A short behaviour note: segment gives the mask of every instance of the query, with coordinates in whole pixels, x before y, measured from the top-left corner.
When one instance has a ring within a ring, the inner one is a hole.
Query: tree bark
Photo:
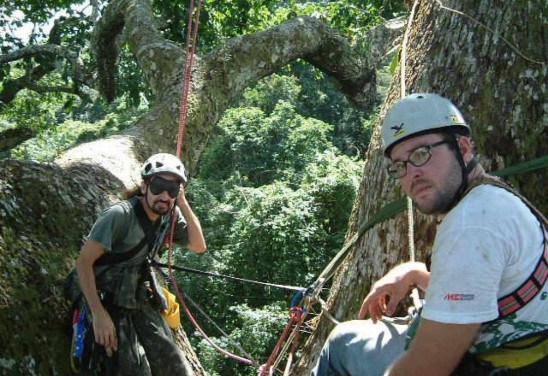
[[[517,1],[513,2],[481,0],[477,1],[443,1],[444,6],[454,8],[459,12],[443,8],[438,1],[420,1],[415,19],[410,23],[405,76],[407,94],[414,92],[436,92],[451,99],[463,112],[472,129],[472,134],[486,170],[494,170],[547,155],[545,108],[546,60],[544,49],[545,32],[543,28],[543,1]],[[353,245],[347,258],[336,273],[327,303],[331,314],[341,321],[356,317],[361,303],[372,284],[394,265],[410,260],[406,216],[402,214],[377,225],[366,233]],[[350,221],[347,242],[367,220],[384,205],[401,197],[402,193],[396,183],[387,177],[381,147],[379,123],[375,131],[367,154],[360,190]],[[309,375],[321,348],[333,326],[328,319],[322,316],[305,346],[300,362],[291,375]],[[513,176],[510,181],[543,212],[548,208],[546,194],[546,171]],[[434,239],[436,228],[435,219],[415,213],[415,243],[418,261],[425,261]],[[400,75],[399,71],[394,77],[380,116],[401,96]]]
[[[0,152],[6,151],[10,150],[21,143],[35,136],[35,132],[33,130],[26,128],[11,128],[0,131]]]
[[[80,145],[68,151],[52,164],[6,160],[0,161],[0,274],[3,278],[0,290],[0,340],[4,347],[0,362],[0,367],[14,373],[29,374],[69,374],[69,338],[70,328],[67,324],[67,304],[62,297],[61,286],[65,275],[74,264],[82,239],[102,209],[120,198],[119,192],[140,183],[139,168],[143,160],[152,153],[161,151],[175,153],[179,116],[184,54],[180,47],[164,39],[155,28],[150,5],[147,0],[114,0],[107,7],[97,25],[94,40],[103,92],[112,95],[117,46],[125,39],[154,91],[156,98],[149,111],[130,129],[116,136]],[[375,100],[374,62],[370,57],[354,54],[350,45],[324,23],[312,17],[300,17],[258,33],[232,39],[207,55],[196,57],[184,141],[183,160],[192,174],[214,125],[231,102],[240,96],[245,88],[297,58],[302,58],[316,65],[339,83],[342,90],[354,104],[364,107],[371,106]],[[199,376],[204,373],[183,332],[179,332],[178,339]],[[389,46],[391,41],[382,41]]]

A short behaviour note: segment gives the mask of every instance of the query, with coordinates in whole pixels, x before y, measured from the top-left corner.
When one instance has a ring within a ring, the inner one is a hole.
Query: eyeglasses
[[[387,168],[387,172],[392,178],[399,179],[404,177],[407,173],[407,162],[416,167],[419,167],[424,165],[430,160],[432,155],[431,152],[433,148],[448,142],[448,140],[442,140],[437,142],[427,145],[419,147],[411,152],[407,160],[394,162],[390,164]]]
[[[178,181],[169,180],[162,178],[158,176],[154,176],[148,185],[152,194],[157,195],[161,194],[165,191],[167,191],[170,197],[174,198],[178,196],[180,188],[180,182]]]

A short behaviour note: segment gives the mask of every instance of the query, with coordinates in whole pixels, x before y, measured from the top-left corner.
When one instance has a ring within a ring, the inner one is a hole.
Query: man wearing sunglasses
[[[457,375],[545,375],[548,368],[548,290],[546,282],[548,271],[546,232],[547,222],[543,215],[512,188],[484,171],[474,155],[469,126],[458,109],[449,100],[434,94],[412,94],[402,99],[389,110],[382,125],[384,152],[389,161],[387,171],[392,178],[397,179],[405,193],[422,213],[439,216],[442,221],[438,228],[431,255],[431,267],[419,262],[408,262],[397,266],[375,283],[362,304],[358,317],[363,319],[368,312],[371,319],[350,321],[337,326],[331,334],[323,349],[313,375],[345,375],[374,376],[381,375],[432,376]],[[400,302],[414,286],[425,292],[425,305],[409,327],[409,320],[391,318]]]
[[[187,180],[184,166],[176,156],[164,153],[152,155],[144,164],[141,171],[142,181],[140,186],[126,194],[126,200],[116,203],[103,212],[93,226],[76,262],[76,269],[85,304],[90,313],[93,339],[88,334],[87,351],[94,347],[93,354],[88,354],[91,359],[82,364],[82,373],[118,375],[190,375],[192,371],[174,341],[170,330],[160,312],[166,308],[165,299],[157,283],[152,265],[161,250],[165,237],[171,234],[172,222],[174,226],[173,241],[197,253],[205,252],[206,246],[199,221],[193,212],[185,196],[183,185]]]

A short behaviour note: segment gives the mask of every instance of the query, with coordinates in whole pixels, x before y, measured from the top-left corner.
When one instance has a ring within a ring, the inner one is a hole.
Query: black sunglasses
[[[180,185],[179,181],[168,180],[157,176],[152,178],[149,184],[150,192],[155,195],[159,195],[166,190],[171,198],[175,198],[179,195]]]

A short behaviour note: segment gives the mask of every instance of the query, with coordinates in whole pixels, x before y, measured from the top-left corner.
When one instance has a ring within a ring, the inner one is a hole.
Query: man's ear
[[[460,151],[463,157],[463,160],[467,163],[471,161],[474,155],[473,152],[473,145],[472,141],[469,137],[461,136],[459,137],[458,138],[458,143]]]
[[[141,190],[141,194],[144,196],[146,195],[147,185],[145,181],[143,181],[145,180],[141,181],[140,190]]]

